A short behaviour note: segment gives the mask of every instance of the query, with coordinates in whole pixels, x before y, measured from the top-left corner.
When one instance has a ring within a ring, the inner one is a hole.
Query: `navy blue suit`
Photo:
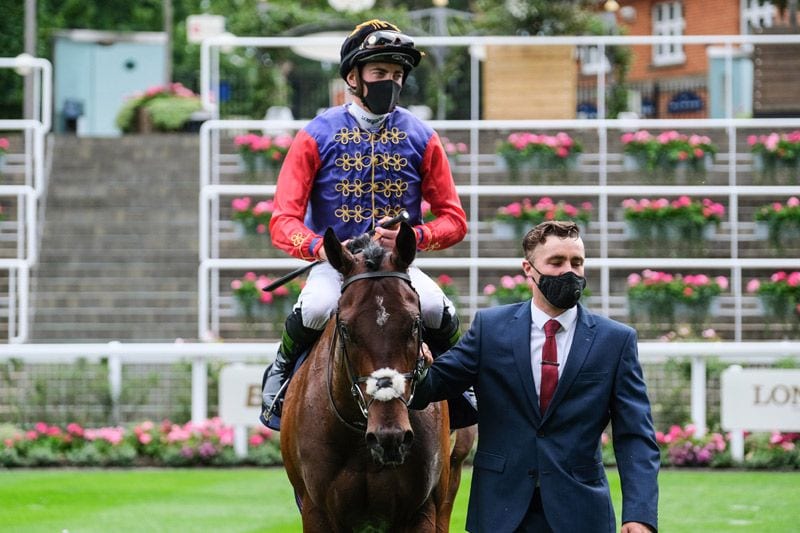
[[[646,389],[637,355],[637,336],[632,328],[592,313],[580,306],[572,346],[546,416],[542,416],[532,373],[530,348],[531,301],[479,310],[468,331],[454,348],[437,358],[417,388],[413,407],[454,396],[474,385],[478,403],[478,439],[466,527],[471,532],[510,533],[522,526],[538,481],[545,516],[555,532],[616,532],[615,517],[600,449],[601,434],[611,420],[614,447],[623,489],[622,522],[635,521],[657,527],[659,449],[656,442]]]

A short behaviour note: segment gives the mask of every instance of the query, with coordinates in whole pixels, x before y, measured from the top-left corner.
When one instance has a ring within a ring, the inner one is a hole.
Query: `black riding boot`
[[[458,315],[451,316],[446,308],[443,314],[441,325],[438,329],[424,328],[423,339],[430,349],[434,359],[456,344],[461,335]],[[448,399],[450,415],[450,426],[451,430],[467,427],[477,423],[477,403],[473,389],[469,388],[461,396]]]
[[[305,327],[302,322],[301,310],[297,308],[286,319],[280,345],[274,362],[268,366],[265,372],[262,389],[262,395],[265,412],[263,417],[268,418],[270,414],[280,418],[282,408],[283,392],[297,360],[320,336],[323,331]]]

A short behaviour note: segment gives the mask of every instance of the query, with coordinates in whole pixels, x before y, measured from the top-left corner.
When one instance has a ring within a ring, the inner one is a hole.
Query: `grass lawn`
[[[0,532],[67,532],[71,533],[110,532],[214,532],[290,533],[302,531],[288,481],[282,469],[145,469],[123,470],[0,470]],[[795,532],[800,524],[800,472],[780,472],[665,470],[660,475],[660,531],[664,533],[704,531],[723,532]],[[452,524],[454,533],[463,531],[471,469],[466,469]],[[609,473],[619,519],[619,485],[615,470]]]

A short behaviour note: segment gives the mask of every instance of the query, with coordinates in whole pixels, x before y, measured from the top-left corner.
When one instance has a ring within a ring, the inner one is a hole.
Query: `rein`
[[[334,332],[330,347],[327,382],[329,399],[334,412],[338,419],[349,428],[357,432],[365,431],[369,408],[375,400],[376,394],[371,394],[368,400],[359,385],[367,383],[368,389],[372,388],[378,391],[393,387],[392,378],[377,374],[381,371],[376,371],[368,376],[358,376],[354,370],[345,340],[344,327],[339,318],[339,313],[337,309]],[[353,422],[349,422],[341,415],[333,397],[332,386],[333,367],[337,346],[341,348],[345,367],[350,384],[351,393],[359,408],[364,419]],[[417,383],[423,371],[424,359],[422,352],[421,320],[419,316],[415,319],[413,331],[417,339],[417,359],[414,369],[409,372],[398,374],[404,381],[411,381],[409,398],[398,397],[407,407],[413,400]],[[406,273],[387,271],[374,271],[354,275],[344,279],[341,290],[342,294],[354,282],[362,280],[376,280],[384,278],[400,278],[411,286],[410,276]]]

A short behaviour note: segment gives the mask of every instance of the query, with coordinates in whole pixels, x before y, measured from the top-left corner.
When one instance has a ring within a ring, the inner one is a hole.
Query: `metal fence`
[[[4,289],[0,302],[0,316],[5,319],[6,337],[10,343],[24,342],[28,339],[30,308],[30,270],[38,260],[40,201],[46,189],[45,154],[45,136],[50,131],[52,115],[52,68],[50,62],[44,59],[21,56],[14,58],[0,58],[0,68],[15,69],[21,76],[32,76],[33,118],[24,120],[0,120],[0,133],[9,133],[11,149],[4,159],[3,182],[0,186],[0,197],[3,207],[14,217],[0,223],[0,253],[4,254],[0,261],[0,271],[7,271],[7,277],[1,281]]]

